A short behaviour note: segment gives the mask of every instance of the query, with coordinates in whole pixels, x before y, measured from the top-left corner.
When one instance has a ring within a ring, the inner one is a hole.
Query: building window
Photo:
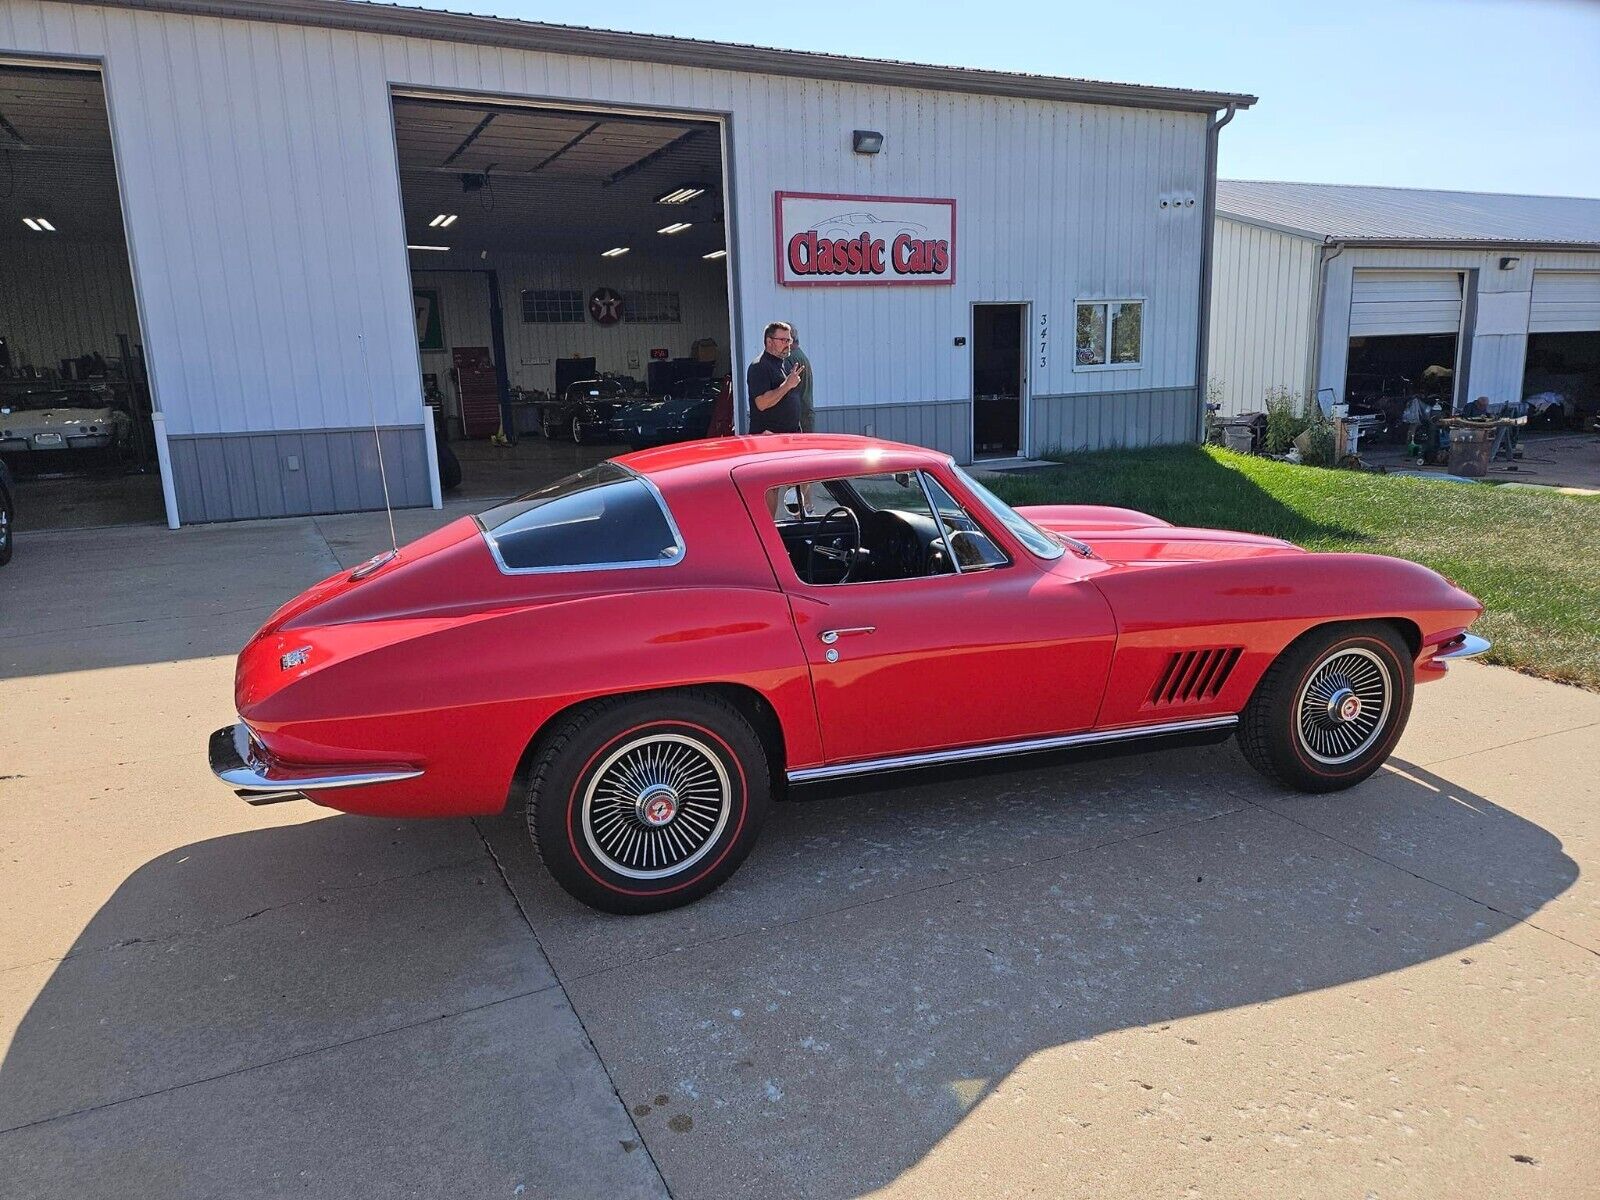
[[[1104,367],[1136,367],[1142,364],[1142,301],[1134,300],[1080,301],[1076,307],[1076,365],[1081,368]]]
[[[629,295],[624,310],[624,321],[636,323],[681,323],[680,294],[675,291],[644,291]]]
[[[583,323],[586,319],[586,306],[581,292],[574,290],[530,290],[521,291],[523,323]]]

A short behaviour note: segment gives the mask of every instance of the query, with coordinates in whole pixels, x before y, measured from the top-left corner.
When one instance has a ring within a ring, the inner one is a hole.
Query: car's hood
[[[109,408],[57,407],[48,409],[14,409],[9,412],[0,412],[0,423],[9,428],[47,428],[59,426],[74,426],[91,423],[102,424],[111,424],[121,415],[117,410]]]
[[[1138,567],[1157,566],[1303,553],[1302,549],[1281,539],[1239,532],[1174,526],[1150,515],[1127,509],[1098,506],[1065,505],[1024,507],[1017,510],[1036,525],[1086,543],[1107,563]]]

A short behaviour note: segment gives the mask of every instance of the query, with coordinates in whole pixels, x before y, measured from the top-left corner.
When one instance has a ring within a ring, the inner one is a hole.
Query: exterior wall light
[[[1511,270],[1517,267],[1520,262],[1520,258],[1516,256],[1504,256],[1499,259],[1499,269],[1504,270]]]
[[[874,155],[880,153],[883,147],[884,135],[880,132],[868,130],[854,130],[852,137],[852,149],[859,154]]]

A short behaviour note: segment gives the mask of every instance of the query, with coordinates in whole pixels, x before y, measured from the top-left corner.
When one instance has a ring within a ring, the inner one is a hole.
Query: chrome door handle
[[[842,636],[869,634],[875,632],[875,626],[861,626],[826,630],[822,631],[819,636],[823,644],[832,645]]]

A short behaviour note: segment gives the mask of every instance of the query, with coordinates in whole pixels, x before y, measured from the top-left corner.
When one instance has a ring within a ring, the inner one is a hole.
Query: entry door
[[[972,313],[973,458],[977,459],[1015,457],[1023,451],[1023,418],[1028,366],[1025,343],[1027,305],[1022,303],[974,304]]]
[[[810,668],[826,760],[831,763],[967,745],[1004,742],[1087,730],[1098,713],[1115,639],[1115,628],[1107,602],[1091,584],[1042,573],[1024,563],[991,570],[888,582],[790,587],[791,607]]]

